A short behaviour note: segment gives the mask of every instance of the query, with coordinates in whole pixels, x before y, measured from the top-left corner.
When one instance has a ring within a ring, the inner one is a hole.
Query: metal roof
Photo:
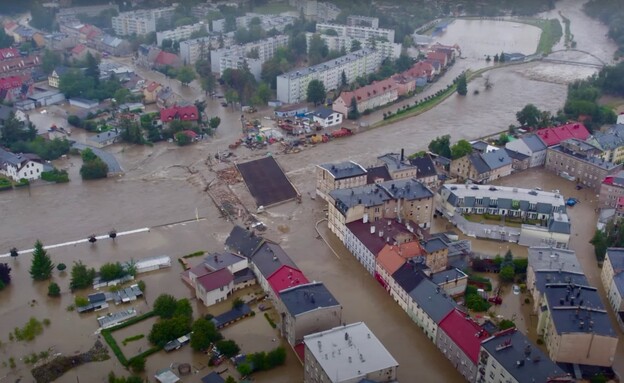
[[[280,299],[286,308],[293,317],[308,312],[322,308],[340,306],[340,304],[322,282],[312,282],[285,289],[280,292]]]
[[[252,257],[251,261],[259,272],[267,279],[277,270],[283,265],[287,265],[296,268],[295,264],[285,251],[277,244],[270,242],[265,242]]]
[[[336,180],[348,178],[365,175],[367,174],[367,170],[360,165],[352,161],[338,163],[324,164],[318,166],[328,171],[333,175]]]
[[[432,280],[424,279],[421,283],[416,286],[409,294],[416,304],[437,324],[452,310],[457,306],[456,302],[446,294],[444,290],[438,286]]]

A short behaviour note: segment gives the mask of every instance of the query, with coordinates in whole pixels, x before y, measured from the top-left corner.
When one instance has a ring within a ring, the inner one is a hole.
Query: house
[[[455,301],[442,289],[429,279],[424,278],[416,287],[409,292],[409,300],[407,312],[410,317],[423,331],[428,338],[435,343],[439,324],[449,313],[457,307]]]
[[[0,77],[0,101],[4,101],[13,102],[27,98],[27,97],[33,93],[32,80],[29,76],[14,75],[10,76]]]
[[[505,150],[499,149],[498,150],[483,153],[475,152],[454,160],[451,162],[451,174],[471,181],[475,183],[486,183],[511,174],[512,168],[512,161]]]
[[[340,124],[342,123],[343,119],[343,115],[330,109],[322,107],[315,110],[312,115],[313,122],[318,123],[321,127],[325,128]]]
[[[418,61],[409,69],[402,74],[418,79],[419,78],[425,78],[426,82],[430,82],[433,78],[435,74],[435,70],[432,64],[428,63],[424,61]]]
[[[97,134],[88,138],[89,144],[96,147],[101,148],[111,145],[121,140],[121,131],[115,130],[105,132]]]
[[[294,103],[296,104],[281,105],[274,109],[274,113],[276,117],[281,118],[303,116],[308,113],[308,107],[307,103]]]
[[[421,243],[426,253],[425,263],[430,270],[434,273],[445,270],[448,266],[449,246],[445,241],[446,236],[432,236]]]
[[[303,341],[305,336],[327,330],[342,325],[342,307],[322,282],[312,282],[284,289],[280,293],[281,306],[278,308],[281,318],[281,332],[291,346],[295,346]]]
[[[581,279],[576,279],[583,276],[583,271],[574,250],[546,247],[535,246],[528,249],[527,283],[526,284],[528,290],[532,295],[534,304],[533,311],[537,313],[547,283],[555,283],[558,281],[567,281],[581,282]]]
[[[85,109],[93,109],[98,107],[100,103],[96,100],[92,100],[80,98],[73,98],[68,100],[70,105]]]
[[[163,369],[156,371],[154,378],[160,383],[175,383],[180,381],[180,378],[169,368],[165,368],[167,369]]]
[[[479,357],[481,346],[481,342],[490,337],[487,331],[476,323],[467,315],[458,309],[452,309],[440,322],[438,330],[436,334],[436,345],[444,355],[466,380],[470,382],[476,381],[477,371],[479,363]]]
[[[572,123],[555,127],[551,127],[538,130],[536,133],[543,142],[549,147],[561,144],[563,141],[574,138],[581,141],[585,141],[589,138],[590,134],[584,125],[579,123]]]
[[[520,171],[528,169],[530,166],[530,156],[515,151],[507,148],[504,148],[507,154],[510,158],[512,162],[512,171]]]
[[[36,93],[29,95],[28,99],[32,101],[35,107],[41,107],[55,104],[62,103],[66,101],[65,95],[59,91],[54,90],[45,91]]]
[[[167,67],[178,68],[182,66],[182,62],[180,58],[175,54],[164,51],[161,50],[156,56],[153,63],[153,66],[159,68]]]
[[[464,295],[468,282],[468,275],[462,271],[456,268],[449,268],[448,270],[444,270],[433,273],[430,277],[432,281],[439,287],[443,289],[450,297],[459,297]]]
[[[417,258],[405,263],[396,271],[392,274],[392,278],[390,278],[389,289],[390,294],[403,310],[407,312],[410,300],[409,293],[425,279],[426,279],[429,272],[421,259]]]
[[[10,59],[17,58],[21,56],[19,51],[17,49],[12,47],[7,47],[9,48],[1,48],[0,51],[0,65],[3,65],[2,61],[4,61]]]
[[[398,97],[398,88],[394,80],[390,79],[377,81],[363,87],[358,88],[353,91],[343,91],[338,98],[333,102],[332,109],[346,116],[352,108],[352,100],[355,100],[357,109],[360,113],[367,110],[371,110],[395,101]]]
[[[426,59],[430,61],[435,61],[439,62],[442,69],[446,68],[449,62],[449,58],[447,54],[441,51],[435,50],[437,51],[432,51],[427,53],[426,55]]]
[[[409,159],[409,163],[416,168],[416,174],[415,178],[424,184],[428,187],[433,190],[437,190],[441,182],[440,181],[436,167],[430,155],[429,154],[425,154],[422,156]]]
[[[515,328],[511,328],[496,333],[481,343],[481,351],[478,366],[478,372],[476,381],[486,383],[508,382],[512,383],[535,382],[551,382],[572,383],[577,381],[566,373],[536,346],[529,341],[527,337]]]
[[[360,165],[352,161],[330,164],[322,164],[316,166],[316,195],[317,195],[329,202],[330,198],[328,193],[334,190],[362,186],[366,184],[367,176],[367,170]]]
[[[44,165],[42,160],[36,155],[30,153],[22,154],[15,154],[0,148],[0,174],[19,182],[22,179],[27,179],[31,181],[41,178],[41,174],[44,170]]]
[[[207,274],[197,277],[196,280],[195,292],[196,296],[204,305],[209,306],[217,303],[226,300],[233,290],[234,282],[234,278],[231,272],[226,268],[209,272]]]
[[[160,120],[165,124],[175,120],[183,121],[187,121],[195,123],[199,120],[199,113],[197,108],[195,105],[181,106],[176,105],[168,108],[164,108],[160,110]]]
[[[489,181],[491,181],[510,175],[512,171],[512,161],[506,151],[499,148],[498,150],[480,154],[482,155],[480,156],[487,165],[490,170]]]
[[[60,77],[67,73],[70,69],[70,68],[62,66],[59,66],[55,68],[54,69],[48,78],[48,85],[51,87],[59,89],[60,80]]]
[[[281,291],[298,285],[310,283],[305,276],[299,269],[288,265],[283,265],[267,278],[270,287],[269,294],[274,301],[278,301],[279,296]]]
[[[378,157],[381,163],[385,165],[392,179],[396,180],[399,179],[413,178],[417,179],[418,173],[418,168],[405,158],[404,149],[401,149],[401,153],[387,153],[383,155]]]
[[[89,51],[87,47],[86,46],[82,44],[78,44],[70,51],[72,59],[76,61],[81,61],[85,59]]]
[[[606,293],[608,302],[614,311],[619,324],[624,328],[624,302],[623,298],[624,292],[624,248],[609,248],[607,250],[601,273],[601,280]]]
[[[230,251],[249,259],[254,255],[265,242],[264,238],[255,235],[255,233],[240,226],[236,225],[231,231],[225,242],[225,247]]]
[[[616,207],[617,202],[620,197],[624,195],[624,171],[620,171],[616,173],[608,176],[603,179],[599,191],[599,206],[602,208],[612,208]]]
[[[618,163],[624,162],[624,124],[617,124],[610,127],[605,131],[600,131],[594,132],[593,137],[587,140],[588,141],[602,150],[600,157],[609,162]]]
[[[388,181],[392,179],[389,172],[388,173],[388,168],[384,165],[378,166],[367,168],[367,174],[366,184],[374,184],[383,182]]]
[[[420,262],[423,263],[426,257],[425,251],[417,241],[408,241],[396,245],[392,244],[386,244],[376,256],[375,278],[390,292],[390,287],[392,275],[405,263],[415,258],[420,257]]]
[[[594,189],[598,192],[604,179],[608,176],[618,173],[622,168],[622,164],[616,164],[606,161],[600,157],[601,151],[600,149],[588,143],[575,138],[571,138],[548,148],[545,168],[553,172],[558,175],[565,175],[575,179],[577,183],[583,184],[585,186]]]
[[[158,83],[154,82],[150,82],[143,90],[143,94],[144,98],[143,102],[146,104],[156,103],[157,99],[158,92],[162,89],[162,85]]]
[[[304,366],[304,383],[328,382],[337,383],[348,383],[365,381],[380,382],[391,382],[396,380],[398,364],[392,356],[378,339],[363,322],[357,322],[309,335],[304,338],[305,349]]]

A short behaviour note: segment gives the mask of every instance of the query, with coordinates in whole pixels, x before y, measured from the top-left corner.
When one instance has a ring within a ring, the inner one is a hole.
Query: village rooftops
[[[312,66],[304,68],[296,69],[286,73],[277,77],[283,77],[293,79],[303,77],[315,72],[320,72],[331,69],[338,66],[344,64],[342,63],[353,61],[366,56],[370,55],[374,53],[374,51],[370,49],[362,49],[355,52]]]
[[[350,208],[360,205],[368,207],[379,205],[389,200],[404,199],[409,201],[434,197],[433,193],[419,181],[415,179],[401,179],[388,181],[377,184],[367,185],[353,188],[339,189],[330,192],[330,196],[335,200],[338,208],[344,213]]]
[[[352,232],[355,237],[375,256],[389,243],[393,244],[398,241],[398,237],[404,237],[410,239],[415,238],[415,235],[403,224],[395,221],[382,219],[376,222],[367,222],[365,223],[361,220],[354,221],[346,224],[347,229]]]
[[[113,130],[97,134],[88,138],[90,139],[88,140],[99,143],[104,143],[112,139],[114,139],[121,136],[121,131]]]
[[[178,119],[184,121],[194,121],[198,120],[198,108],[194,105],[190,105],[186,106],[174,106],[169,108],[161,109],[160,112],[160,118],[162,122],[169,122]]]
[[[442,288],[438,286],[432,281],[425,278],[413,289],[409,293],[410,296],[419,307],[437,324],[451,311],[457,306],[456,302],[449,296],[446,293]]]
[[[548,231],[565,234],[571,234],[571,224],[568,215],[560,212],[557,212],[551,216],[548,221]]]
[[[331,109],[324,107],[318,107],[313,113],[314,116],[324,119],[330,116],[334,113],[337,113]]]
[[[335,298],[322,282],[313,282],[311,283],[303,284],[285,289],[280,292],[280,299],[286,308],[293,317],[304,313],[323,308],[341,306]]]
[[[398,92],[398,88],[395,80],[391,78],[379,81],[375,81],[369,85],[364,86],[351,91],[345,91],[341,93],[339,97],[343,100],[345,104],[350,105],[352,99],[355,98],[357,103],[363,101],[373,98],[378,97],[391,91],[395,91]]]
[[[418,241],[411,241],[396,245],[386,244],[378,254],[377,259],[377,263],[379,264],[391,275],[397,270],[409,259],[419,256],[423,256],[425,253]]]
[[[549,149],[570,155],[581,161],[607,171],[614,169],[620,166],[620,165],[605,160],[599,157],[595,156],[587,156],[587,155],[572,151],[560,144],[549,148]]]
[[[386,166],[390,172],[395,172],[393,171],[415,168],[409,161],[405,159],[403,154],[395,153],[387,153],[377,158],[382,161]]]
[[[496,361],[505,370],[514,377],[515,381],[520,382],[549,382],[556,377],[562,377],[566,375],[564,371],[537,347],[530,342],[526,336],[514,328],[497,333],[482,342],[482,346]]]
[[[498,150],[485,153],[481,153],[481,157],[485,163],[486,163],[490,170],[501,168],[501,167],[510,165],[512,162],[510,158],[505,150],[498,149]]]
[[[569,283],[550,283],[546,285],[544,293],[550,311],[550,315],[554,324],[558,334],[573,333],[592,333],[598,335],[613,337],[617,336],[613,328],[608,314],[604,307],[596,288],[584,285],[576,285]]]
[[[225,242],[226,247],[232,251],[240,254],[250,259],[265,241],[263,237],[256,236],[254,232],[247,230],[240,226],[236,225],[231,231]]]
[[[15,154],[0,148],[0,168],[4,164],[9,164],[15,167],[19,168],[25,163],[30,160],[39,162],[42,160],[36,155],[27,153],[25,154]]]
[[[478,358],[482,340],[489,338],[489,334],[466,314],[457,309],[453,309],[440,323],[440,327],[448,336],[470,359],[473,363],[478,364]]]
[[[575,272],[582,273],[582,270],[575,253],[573,250],[548,247],[530,247],[528,250],[528,265],[535,271],[554,271]]]
[[[601,149],[606,150],[612,150],[624,145],[624,124],[617,124],[607,129],[605,132],[595,132],[593,136],[595,140],[599,145]]]
[[[557,145],[566,140],[572,138],[576,138],[584,141],[591,135],[584,125],[579,123],[572,123],[555,127],[545,128],[537,131],[536,133],[548,147]]]
[[[332,164],[326,164],[318,165],[322,168],[330,172],[334,177],[337,180],[359,176],[366,175],[368,171],[360,165],[352,161],[348,161],[344,162]]]
[[[487,163],[485,162],[480,153],[472,153],[470,154],[469,155],[469,160],[479,175],[480,174],[484,174],[490,171],[491,170]]]
[[[369,373],[399,366],[398,363],[363,322],[359,322],[304,336],[304,342],[307,348],[314,356],[318,363],[332,382],[357,381],[357,377],[364,377]]]
[[[547,209],[543,209],[544,214],[551,213],[553,208],[558,211],[565,212],[565,201],[559,193],[550,192],[504,186],[456,184],[446,184],[442,187],[447,190],[456,198],[449,198],[448,201],[455,206],[469,206],[470,200],[474,204],[474,200],[486,198],[490,201],[497,200],[500,209],[500,204],[501,200],[510,202],[510,208],[512,207],[511,201],[526,201],[527,205],[532,204],[536,205],[536,210],[538,204]],[[461,205],[459,199],[464,199],[464,203]]]
[[[269,284],[275,293],[279,295],[281,291],[295,286],[309,283],[308,279],[305,276],[299,269],[287,265],[283,265],[267,278]]]
[[[437,285],[439,285],[455,281],[462,278],[466,278],[468,276],[464,272],[456,268],[445,270],[435,273],[431,274],[431,280]]]

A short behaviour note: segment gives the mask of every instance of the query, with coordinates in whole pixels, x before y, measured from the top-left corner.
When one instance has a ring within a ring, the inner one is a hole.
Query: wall
[[[446,358],[450,360],[451,364],[470,382],[474,382],[477,371],[476,365],[467,356],[442,329],[438,329],[436,336],[436,345],[442,352]]]
[[[331,329],[342,325],[342,306],[329,307],[321,308],[301,314],[295,317],[290,316],[288,313],[283,317],[285,321],[286,338],[291,345],[297,344],[303,341],[303,336]]]

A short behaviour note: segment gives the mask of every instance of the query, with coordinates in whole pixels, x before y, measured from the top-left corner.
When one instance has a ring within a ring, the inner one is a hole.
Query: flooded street
[[[92,234],[103,235],[113,228],[119,231],[152,228],[147,232],[120,237],[116,240],[101,240],[93,245],[86,243],[49,250],[54,262],[70,265],[78,260],[96,268],[105,263],[165,254],[173,257],[172,268],[138,277],[147,283],[146,300],[131,305],[145,313],[159,294],[166,292],[180,298],[193,296],[178,276],[182,270],[176,258],[198,250],[220,251],[232,226],[222,218],[203,188],[216,176],[205,161],[241,135],[240,113],[221,106],[219,99],[209,99],[206,114],[223,119],[214,138],[183,148],[166,143],[140,147],[117,144],[105,149],[118,157],[125,175],[95,182],[82,182],[78,173],[82,160],[73,156],[56,164],[69,170],[71,182],[59,185],[42,185],[0,193],[0,255],[12,248],[29,249],[38,238],[46,245],[82,239]],[[454,95],[429,112],[386,126],[285,156],[276,144],[260,151],[237,148],[235,161],[243,161],[273,153],[303,197],[303,204],[289,203],[273,208],[258,217],[270,227],[266,236],[279,242],[310,280],[323,281],[344,307],[344,322],[364,321],[399,362],[399,380],[405,382],[462,382],[460,375],[391,298],[333,236],[323,229],[337,255],[316,237],[315,223],[325,217],[322,202],[309,199],[316,189],[313,169],[316,164],[349,159],[371,165],[376,155],[405,148],[407,153],[425,149],[432,138],[449,133],[453,141],[482,137],[506,130],[515,120],[515,113],[528,103],[555,112],[565,102],[567,82],[593,74],[591,67],[538,63],[494,69],[486,74],[494,87],[486,91],[483,77],[469,83],[467,97]],[[19,358],[50,348],[67,355],[88,350],[97,338],[96,314],[81,315],[66,310],[75,297],[68,291],[69,273],[54,271],[54,279],[62,288],[61,298],[47,298],[47,282],[33,283],[28,273],[30,254],[22,254],[16,259],[1,259],[13,268],[11,285],[0,293],[0,351],[0,381],[31,380],[29,369]],[[448,76],[432,86],[430,92],[444,87],[462,70],[486,66],[483,55],[507,51],[533,53],[538,37],[531,26],[508,27],[507,23],[481,20],[456,22],[449,26],[444,42],[464,44],[462,54],[468,58],[458,60]],[[501,184],[525,183],[545,190],[558,189],[567,197],[578,197],[582,203],[570,210],[574,234],[571,242],[591,283],[601,288],[592,248],[588,243],[595,221],[590,190],[575,191],[571,183],[543,172],[531,171],[501,180]],[[580,12],[580,1],[559,1],[557,5],[571,21],[578,47],[609,61],[615,47],[605,38],[606,29]],[[244,345],[243,352],[258,351],[258,344],[274,347],[275,332],[260,314],[224,331]],[[168,355],[162,352],[147,358],[147,370],[150,380],[155,371],[176,362],[191,362],[200,377],[208,373],[207,356],[195,354],[187,347]],[[92,381],[105,382],[107,372],[123,370],[111,352],[111,360],[82,366],[64,375],[58,382]],[[31,317],[51,319],[51,324],[33,343],[9,342],[7,333]],[[287,365],[270,372],[255,375],[256,382],[287,383],[301,381],[302,369],[289,347]],[[185,88],[155,72],[140,71],[142,75],[165,83],[191,101],[203,96],[196,84]],[[504,253],[509,244],[479,241],[473,249],[489,254]],[[31,116],[41,131],[52,121],[67,127],[65,119],[45,113]],[[116,333],[118,340],[149,331],[147,324]],[[470,41],[481,41],[485,29],[487,36],[501,36],[491,41],[491,50]],[[197,315],[227,309],[227,305],[207,309],[192,302]],[[125,346],[133,353],[148,346],[143,340]],[[620,344],[616,368],[623,372],[624,344]],[[233,186],[244,201],[250,199],[243,184]],[[10,356],[16,358],[17,368],[13,371],[5,364]],[[75,128],[72,137],[81,142],[87,136]],[[579,52],[562,52],[565,58],[579,58]],[[365,121],[379,120],[380,111],[367,117]],[[512,251],[519,256],[523,250],[511,245]],[[112,307],[108,311],[115,312],[122,308]]]

